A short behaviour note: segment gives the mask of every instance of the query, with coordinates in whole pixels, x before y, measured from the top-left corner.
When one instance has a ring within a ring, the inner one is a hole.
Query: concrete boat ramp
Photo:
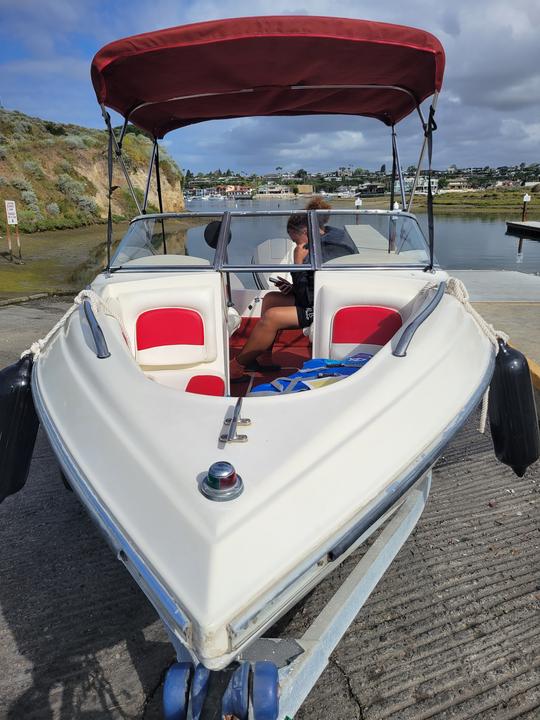
[[[295,720],[487,720],[536,719],[540,718],[539,523],[540,462],[519,479],[494,458],[489,435],[479,435],[475,416],[451,444],[435,468],[430,498],[418,525],[331,658],[329,665]],[[71,492],[64,489],[51,448],[40,431],[27,486],[0,506],[0,720],[53,720],[158,719],[161,715],[161,689],[165,669],[173,660],[172,649],[152,607],[111,552]],[[514,273],[481,274],[455,271],[468,286],[476,307],[497,327],[509,333],[516,346],[520,326],[530,354],[540,361],[540,278]],[[0,368],[13,361],[35,338],[43,336],[68,307],[66,302],[46,298],[0,308]],[[351,570],[355,558],[350,559],[277,624],[271,634],[299,635]]]
[[[449,270],[450,273],[463,281],[469,293],[470,299],[474,306],[495,329],[505,331],[510,337],[510,343],[521,351],[527,356],[534,386],[540,392],[540,276],[511,271],[503,271]]]

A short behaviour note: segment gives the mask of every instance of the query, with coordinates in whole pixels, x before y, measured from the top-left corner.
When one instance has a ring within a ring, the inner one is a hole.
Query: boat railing
[[[100,359],[108,358],[111,354],[109,350],[102,330],[96,318],[90,300],[84,300],[83,305],[84,312],[95,344],[96,355]]]
[[[446,282],[444,281],[439,284],[435,293],[429,302],[409,323],[404,329],[392,354],[397,357],[402,357],[406,356],[409,345],[414,335],[423,322],[429,317],[436,308],[442,299],[444,295],[446,287]]]

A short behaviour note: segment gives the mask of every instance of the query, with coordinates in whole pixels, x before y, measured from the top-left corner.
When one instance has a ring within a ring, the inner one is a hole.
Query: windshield
[[[317,211],[317,216],[321,237],[322,268],[338,265],[370,266],[403,265],[426,265],[429,261],[429,252],[427,244],[415,218],[400,212],[359,213],[355,212],[326,212]]]
[[[136,219],[130,225],[126,234],[120,243],[111,263],[112,268],[139,266],[157,266],[161,265],[174,266],[213,266],[221,213],[216,214],[192,215],[182,217],[172,216],[149,216]],[[212,232],[206,232],[214,243],[214,248],[204,241],[204,232],[208,226]]]
[[[312,213],[283,211],[251,212],[150,216],[134,219],[110,263],[113,269],[145,266],[149,268],[159,266],[183,268],[224,268],[240,273],[247,286],[268,286],[268,278],[281,270],[293,272],[305,269],[307,264],[312,268],[331,269],[337,266],[362,267],[401,266],[405,265],[424,266],[429,263],[429,253],[426,241],[414,216],[397,211],[341,211],[329,210]],[[222,221],[229,224],[227,245],[215,251]],[[295,249],[299,244],[305,251],[301,263],[295,261]],[[315,236],[311,237],[309,217]],[[254,272],[254,266],[260,268],[260,272]]]

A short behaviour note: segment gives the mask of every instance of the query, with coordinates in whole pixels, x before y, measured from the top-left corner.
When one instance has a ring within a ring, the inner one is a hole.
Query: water
[[[436,216],[435,221],[435,253],[441,267],[451,269],[481,269],[516,270],[527,273],[540,273],[540,240],[523,240],[520,255],[518,251],[519,239],[506,235],[505,219],[498,216],[468,214],[460,216]],[[229,210],[247,211],[258,210],[293,209],[297,210],[305,207],[306,199],[274,200],[207,201],[193,200],[185,205],[188,210],[207,212]],[[418,213],[417,218],[427,238],[427,215]],[[339,201],[335,203],[336,209],[347,208],[353,209],[353,201]],[[276,227],[276,236],[280,235]]]

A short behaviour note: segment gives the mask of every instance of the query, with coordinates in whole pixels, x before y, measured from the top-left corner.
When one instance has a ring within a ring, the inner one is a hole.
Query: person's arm
[[[305,259],[307,256],[309,251],[308,249],[308,245],[303,240],[295,244],[294,252],[293,257],[294,264],[303,264]]]

